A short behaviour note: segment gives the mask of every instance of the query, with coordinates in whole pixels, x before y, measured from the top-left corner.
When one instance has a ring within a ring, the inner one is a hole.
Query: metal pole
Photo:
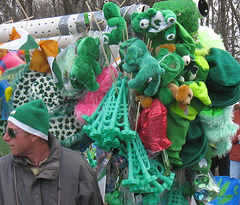
[[[23,29],[33,36],[38,39],[45,38],[56,37],[69,36],[67,40],[71,39],[71,35],[77,34],[78,33],[82,33],[87,27],[85,23],[84,16],[84,12],[79,14],[74,14],[63,16],[47,18],[23,21],[13,23],[1,24],[0,27],[0,43],[4,43],[9,41],[9,38],[12,32],[12,28],[14,27]],[[130,24],[131,18],[131,14],[134,12],[145,12],[150,6],[143,4],[135,4],[119,8],[121,13],[125,19],[128,24]],[[103,31],[106,27],[106,22],[104,18],[104,15],[102,11],[94,11],[93,14]],[[92,23],[90,26],[90,30],[98,30],[98,27],[94,21],[91,21],[92,16],[90,12],[88,12],[88,17]]]

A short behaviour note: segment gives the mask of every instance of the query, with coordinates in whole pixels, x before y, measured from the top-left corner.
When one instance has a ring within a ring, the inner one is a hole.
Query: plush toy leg
[[[146,75],[146,71],[142,70],[140,70],[137,75],[136,75],[134,79],[129,80],[128,84],[130,88],[135,89],[136,89],[143,86],[147,81],[148,83],[149,78],[157,78],[155,79],[150,81],[149,85],[147,86],[149,87],[146,91],[145,95],[150,96],[151,96],[155,95],[159,87],[160,83],[160,76],[150,76]]]
[[[158,89],[160,85],[160,80],[156,81],[152,81],[154,80],[150,81],[149,85],[148,86],[146,90],[145,88],[144,94],[147,96],[152,96],[156,94]]]
[[[178,165],[182,165],[182,162],[180,158],[179,154],[182,149],[182,147],[185,143],[186,141],[186,137],[189,126],[189,121],[174,113],[169,109],[167,115],[167,125],[168,123],[167,130],[167,135],[168,139],[172,142],[172,144],[168,149],[167,147],[166,151],[169,157],[170,163],[173,164]]]

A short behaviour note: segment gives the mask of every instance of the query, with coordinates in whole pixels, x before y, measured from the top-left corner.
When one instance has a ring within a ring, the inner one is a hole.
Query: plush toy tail
[[[100,85],[99,89],[95,92],[91,92],[89,91],[79,103],[75,106],[75,110],[74,115],[75,113],[76,118],[82,122],[86,122],[81,118],[82,115],[86,115],[90,116],[96,109],[105,95],[112,85],[113,80],[112,79],[110,70],[111,68],[114,73],[115,77],[117,77],[117,72],[116,68],[112,67],[110,68],[104,68],[101,74],[98,76],[96,81],[100,84]]]

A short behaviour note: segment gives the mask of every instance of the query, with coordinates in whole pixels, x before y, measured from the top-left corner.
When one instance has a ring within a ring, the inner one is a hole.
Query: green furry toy
[[[193,0],[172,0],[170,1],[164,1],[158,2],[153,5],[153,8],[157,10],[165,10],[167,9],[172,11],[176,14],[178,21],[185,29],[191,36],[193,36],[197,33],[199,26],[199,19],[208,15],[208,5],[205,0],[200,2],[202,3],[198,5],[197,6]]]
[[[177,18],[175,14],[175,13],[170,10],[164,10],[158,11],[152,8],[149,8],[147,12],[150,17],[151,17],[151,22],[150,20],[151,27],[148,31],[148,32],[153,34],[153,35],[164,31],[164,39],[167,41],[171,41],[175,39],[176,35],[176,22]]]
[[[191,36],[177,20],[177,16],[173,11],[169,10],[159,10],[152,8],[151,8],[146,11],[148,12],[137,13],[133,13],[131,17],[132,21],[132,26],[133,30],[137,33],[145,33],[148,39],[149,38],[152,42],[152,47],[154,50],[159,46],[165,44],[169,44],[184,43],[188,44],[191,48],[190,50],[191,54],[194,54],[195,48],[195,43]]]
[[[124,34],[126,38],[126,22],[124,18],[121,15],[119,7],[115,4],[111,2],[110,2],[103,4],[103,10],[104,16],[107,21],[107,24],[106,33],[103,34],[101,38],[104,44],[113,45],[117,45],[121,42],[123,41],[123,36]]]
[[[121,50],[122,49],[127,49],[125,57],[125,62],[122,66],[125,71],[129,73],[134,72],[135,72],[135,76],[134,79],[129,80],[128,84],[130,88],[135,89],[136,89],[141,92],[141,88],[146,96],[151,96],[155,95],[159,87],[161,80],[161,76],[165,73],[164,69],[160,67],[158,62],[150,53],[147,48],[146,44],[141,40],[137,38],[131,38],[120,45]]]
[[[150,15],[149,17],[148,13],[144,12],[138,13],[139,12],[134,12],[131,16],[131,23],[132,27],[135,32],[140,34],[145,33],[147,33],[150,28]]]
[[[99,43],[100,43],[99,38],[86,37],[83,39],[81,39],[76,42],[77,54],[78,55],[74,60],[72,67],[69,73],[69,77],[72,87],[77,90],[81,90],[83,88],[81,87],[85,87],[90,91],[94,91],[98,90],[99,86],[99,84],[96,80],[96,75],[100,75],[102,71],[100,66],[98,62],[98,59],[100,54]]]
[[[188,65],[190,61],[190,47],[186,44],[164,44],[166,45],[159,46],[156,50],[157,55],[155,57],[158,61],[160,66],[165,69],[165,73],[162,77],[160,87],[157,93],[157,98],[166,106],[174,102],[174,98],[172,93],[168,87],[169,84],[173,82],[176,84],[178,84],[176,80],[180,75],[184,69],[186,65]]]

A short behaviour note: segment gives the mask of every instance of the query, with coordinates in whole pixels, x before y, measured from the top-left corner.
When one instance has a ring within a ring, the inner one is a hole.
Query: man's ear
[[[35,135],[31,134],[28,135],[32,138],[32,142],[36,142],[38,139],[39,141],[39,137]]]

